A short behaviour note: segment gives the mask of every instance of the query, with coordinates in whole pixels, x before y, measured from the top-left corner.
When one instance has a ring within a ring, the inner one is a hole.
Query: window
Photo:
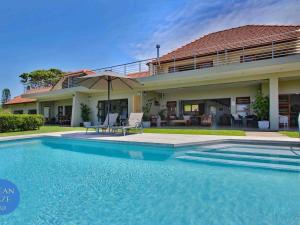
[[[184,112],[198,112],[199,110],[199,105],[197,104],[184,104]]]
[[[236,100],[236,110],[237,114],[242,115],[240,116],[245,116],[249,114],[250,112],[250,97],[237,97]]]
[[[175,101],[168,101],[167,104],[167,113],[168,117],[171,116],[176,116],[177,104],[177,102]]]
[[[58,106],[58,117],[64,116],[63,115],[63,106]]]
[[[23,114],[23,110],[14,110],[13,114]]]
[[[71,118],[72,112],[72,106],[65,106],[65,115],[67,118]]]
[[[30,109],[29,111],[28,109],[28,114],[37,114],[37,110],[35,109]]]
[[[119,115],[119,119],[122,120],[126,120],[128,117],[128,99],[119,99],[117,100],[111,100],[110,103],[110,113],[118,113]],[[104,122],[105,119],[107,114],[107,100],[105,101],[98,101],[98,107],[97,105],[98,111],[97,116],[99,121]]]

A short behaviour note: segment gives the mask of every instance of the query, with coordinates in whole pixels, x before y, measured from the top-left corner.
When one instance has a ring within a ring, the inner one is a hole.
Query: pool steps
[[[218,164],[238,166],[253,167],[258,168],[280,170],[296,172],[300,172],[300,156],[295,154],[291,151],[285,150],[287,149],[271,151],[261,149],[257,149],[257,152],[253,152],[253,150],[250,152],[244,151],[237,148],[233,148],[229,149],[223,148],[225,149],[217,149],[206,151],[201,151],[193,150],[187,151],[182,155],[175,157],[180,160],[202,163]],[[300,152],[297,150],[298,154]]]

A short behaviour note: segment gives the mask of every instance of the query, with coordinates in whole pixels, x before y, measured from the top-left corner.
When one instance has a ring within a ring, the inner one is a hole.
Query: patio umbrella
[[[78,84],[85,87],[89,89],[106,90],[107,90],[107,102],[108,100],[107,108],[108,116],[110,112],[110,106],[111,104],[110,99],[111,91],[114,90],[121,90],[132,89],[143,86],[142,85],[142,84],[137,81],[137,80],[126,77],[123,76],[115,72],[109,71],[100,71],[102,72],[97,72],[96,74],[84,76],[79,78],[80,80]],[[109,125],[109,115],[108,117],[108,127]]]

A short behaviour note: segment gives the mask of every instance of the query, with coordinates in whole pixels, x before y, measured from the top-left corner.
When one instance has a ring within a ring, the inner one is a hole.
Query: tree
[[[53,69],[45,70],[36,70],[29,73],[22,73],[19,77],[21,78],[21,82],[24,84],[29,86],[30,88],[45,87],[53,86],[65,73],[66,72],[60,71],[62,70],[51,68]]]
[[[6,88],[2,90],[2,101],[1,99],[2,104],[4,104],[10,100],[11,98],[11,94],[9,89],[7,88]]]

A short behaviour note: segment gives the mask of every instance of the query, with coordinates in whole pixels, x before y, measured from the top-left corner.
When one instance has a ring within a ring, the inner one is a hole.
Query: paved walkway
[[[225,140],[244,140],[248,141],[252,140],[259,141],[265,141],[278,142],[278,141],[299,143],[300,146],[300,138],[292,138],[279,134],[275,132],[247,132],[246,136],[232,136],[210,135],[194,135],[172,134],[157,134],[151,133],[137,134],[133,134],[125,136],[117,135],[101,134],[97,134],[94,132],[92,132],[87,135],[81,131],[75,132],[65,132],[42,134],[7,137],[0,137],[0,141],[3,140],[10,140],[22,138],[26,138],[46,136],[55,136],[71,138],[78,138],[98,140],[133,142],[150,143],[167,144],[174,145],[178,146],[188,144],[204,143],[205,142]]]

